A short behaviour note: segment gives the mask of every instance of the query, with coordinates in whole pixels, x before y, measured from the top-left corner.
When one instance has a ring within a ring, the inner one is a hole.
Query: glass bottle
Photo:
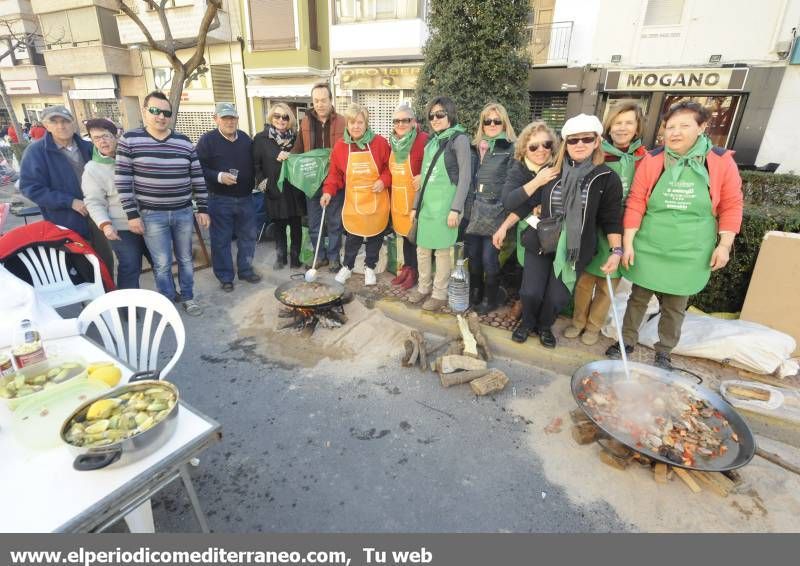
[[[12,350],[12,357],[17,370],[46,360],[46,355],[38,328],[28,319],[24,319],[20,323],[15,335]]]
[[[448,283],[448,307],[455,313],[461,313],[465,311],[469,308],[469,280],[466,272],[464,268],[463,249],[463,244],[459,244],[457,248],[457,256],[456,265],[451,274]]]

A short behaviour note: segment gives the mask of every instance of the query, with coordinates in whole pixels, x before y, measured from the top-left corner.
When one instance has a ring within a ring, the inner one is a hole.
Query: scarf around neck
[[[346,144],[351,144],[355,143],[360,150],[364,150],[371,141],[375,138],[375,133],[368,127],[364,134],[357,140],[353,140],[348,130],[345,127],[343,138]]]
[[[268,138],[276,142],[279,147],[284,151],[290,151],[294,144],[296,137],[296,133],[288,128],[282,132],[272,125],[267,125],[266,129]]]
[[[581,163],[575,163],[567,158],[562,165],[561,186],[565,221],[563,229],[566,233],[567,261],[574,265],[578,258],[580,245],[582,222],[582,211],[581,187],[585,178],[595,166],[590,155]]]
[[[114,164],[115,162],[115,157],[108,157],[101,154],[97,148],[93,146],[92,157],[92,161],[107,165]]]
[[[409,155],[412,146],[418,134],[417,128],[412,128],[411,130],[401,137],[398,138],[394,132],[391,135],[389,139],[392,151],[395,155],[395,159],[397,163],[403,163]]]
[[[538,174],[540,170],[546,166],[547,165],[538,166],[531,161],[527,156],[524,156],[524,163],[528,169],[530,171],[534,173],[534,174]]]
[[[673,181],[678,181],[685,167],[687,166],[703,178],[706,184],[710,183],[708,170],[705,166],[706,156],[713,146],[712,142],[705,134],[701,134],[692,147],[684,155],[680,155],[665,146],[665,172],[670,173]]]
[[[620,176],[623,181],[623,186],[627,188],[632,181],[635,171],[636,162],[640,160],[643,156],[638,156],[633,154],[642,146],[641,139],[634,140],[629,146],[625,152],[621,150],[604,138],[601,145],[604,152],[608,155],[616,156],[619,160],[620,166]]]
[[[491,137],[485,136],[487,135],[482,135],[481,146],[484,141],[487,142],[489,151],[492,152],[494,151],[495,144],[497,140],[507,140],[507,136],[504,130],[495,136]]]

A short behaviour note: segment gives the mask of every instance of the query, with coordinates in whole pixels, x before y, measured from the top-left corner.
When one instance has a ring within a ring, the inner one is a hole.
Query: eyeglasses
[[[428,116],[429,121],[431,121],[435,119],[442,119],[446,118],[449,114],[445,111],[441,110],[439,111],[431,112]]]
[[[96,141],[97,142],[102,141],[106,141],[115,139],[114,135],[110,133],[105,133],[105,134],[94,136],[91,137],[92,141]]]
[[[157,115],[162,114],[166,118],[170,118],[173,113],[171,110],[166,110],[151,106],[147,108],[148,112],[153,115]]]
[[[528,151],[533,152],[537,151],[540,146],[547,150],[551,150],[553,146],[553,142],[549,140],[540,144],[536,143],[532,143],[528,145]]]
[[[411,118],[402,118],[398,119],[393,119],[393,121],[392,121],[394,125],[405,124],[409,124],[411,123],[413,119]]]
[[[574,138],[567,138],[565,142],[569,145],[575,145],[580,142],[587,145],[591,144],[595,142],[597,138],[596,136],[586,136],[588,137]]]
[[[502,120],[498,118],[494,119],[488,119],[488,118],[483,120],[483,126],[489,126],[493,125],[498,126],[503,125],[503,121]]]
[[[273,114],[272,117],[274,119],[278,119],[284,121],[289,121],[291,117],[287,114]]]

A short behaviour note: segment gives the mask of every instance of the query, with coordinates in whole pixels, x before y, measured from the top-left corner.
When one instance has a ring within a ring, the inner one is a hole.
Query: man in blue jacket
[[[88,220],[88,211],[83,201],[83,194],[81,188],[81,180],[85,163],[92,158],[92,143],[81,139],[75,132],[73,116],[65,106],[48,106],[42,113],[41,120],[48,133],[40,140],[27,147],[21,163],[20,178],[20,189],[22,193],[40,207],[44,219],[73,230],[91,242],[91,232]]]

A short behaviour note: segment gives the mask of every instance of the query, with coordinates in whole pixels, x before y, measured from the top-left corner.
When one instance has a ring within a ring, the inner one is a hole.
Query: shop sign
[[[68,94],[69,98],[73,100],[100,100],[113,99],[117,98],[116,95],[115,89],[69,89]]]
[[[404,89],[409,90],[415,89],[418,77],[421,71],[421,66],[387,66],[385,67],[347,67],[341,69],[341,88],[348,90]]]
[[[605,91],[623,91],[627,92],[646,91],[743,91],[748,71],[748,68],[680,68],[678,69],[653,69],[609,70],[606,77],[605,86]]]

